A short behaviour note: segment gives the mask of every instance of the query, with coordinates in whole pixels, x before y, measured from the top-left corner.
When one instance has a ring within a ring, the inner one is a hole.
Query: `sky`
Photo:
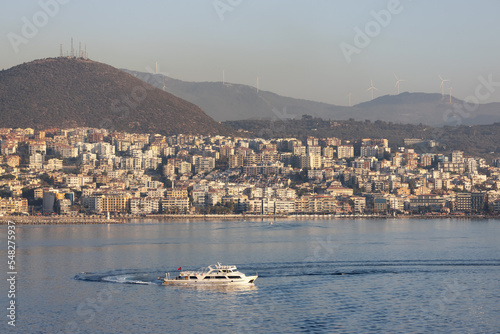
[[[500,73],[498,63],[500,52],[499,31],[500,0],[384,0],[359,1],[345,0],[181,0],[145,1],[111,0],[36,0],[2,1],[0,13],[0,70],[37,59],[59,56],[61,43],[65,53],[69,51],[72,37],[77,50],[80,40],[87,48],[89,58],[115,67],[147,72],[155,70],[157,61],[160,73],[185,81],[222,81],[222,70],[226,81],[256,86],[258,76],[260,89],[288,96],[348,106],[350,93],[352,104],[371,100],[370,79],[376,88],[374,97],[397,93],[395,74],[400,80],[400,91],[441,93],[439,75],[448,80],[444,84],[444,92],[461,99],[476,98],[481,103],[500,102]]]

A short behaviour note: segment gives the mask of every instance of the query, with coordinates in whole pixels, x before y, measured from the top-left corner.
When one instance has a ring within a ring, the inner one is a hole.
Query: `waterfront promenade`
[[[271,219],[279,219],[310,220],[321,219],[407,219],[411,218],[424,219],[449,218],[482,219],[499,219],[499,215],[400,215],[387,215],[365,214],[350,215],[318,214],[282,215],[250,215],[246,214],[210,215],[205,215],[195,214],[189,215],[157,214],[141,216],[130,215],[108,218],[100,216],[86,216],[80,217],[58,216],[4,216],[0,217],[0,225],[6,225],[8,221],[12,221],[19,225],[27,225],[78,224],[113,224],[136,223],[139,221],[177,221],[181,222],[211,220],[231,220],[235,221],[240,220]]]

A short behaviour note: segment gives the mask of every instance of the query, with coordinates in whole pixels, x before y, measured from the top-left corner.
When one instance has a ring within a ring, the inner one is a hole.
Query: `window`
[[[191,276],[188,278],[193,279],[199,279],[195,276]]]
[[[241,279],[241,277],[239,276],[228,276],[229,279]]]
[[[217,276],[214,278],[219,279],[226,279],[226,277],[224,276]]]

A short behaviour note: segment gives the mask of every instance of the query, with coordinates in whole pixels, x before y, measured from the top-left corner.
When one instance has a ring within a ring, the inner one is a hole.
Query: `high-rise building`
[[[470,193],[458,193],[456,196],[456,203],[455,207],[456,211],[466,212],[470,212],[472,209],[472,194]]]
[[[354,157],[354,147],[351,145],[339,145],[341,146],[337,146],[337,155],[338,159],[349,158]]]
[[[203,173],[212,171],[215,167],[215,158],[211,157],[198,157],[195,161],[195,172],[198,173],[202,172]]]
[[[454,163],[463,163],[464,158],[463,157],[463,151],[456,151],[458,150],[451,152],[451,162]]]

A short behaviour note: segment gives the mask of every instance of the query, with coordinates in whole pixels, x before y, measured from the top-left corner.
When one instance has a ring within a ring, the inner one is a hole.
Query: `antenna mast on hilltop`
[[[84,58],[82,57],[82,53],[81,40],[79,43],[79,48],[78,57],[80,58]]]
[[[62,44],[60,44],[60,57],[63,57],[63,51]]]
[[[71,54],[70,54],[73,59],[74,56],[74,51],[73,42],[73,38],[71,38]]]

